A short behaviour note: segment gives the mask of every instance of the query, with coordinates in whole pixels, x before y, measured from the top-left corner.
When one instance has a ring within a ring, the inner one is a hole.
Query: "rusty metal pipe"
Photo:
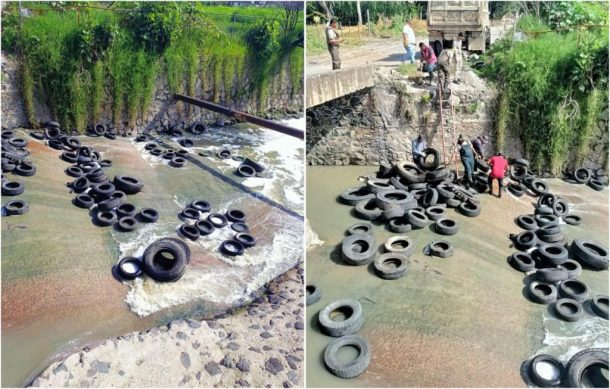
[[[261,118],[242,112],[233,110],[229,108],[181,94],[174,94],[173,97],[178,100],[204,108],[231,117],[254,124],[295,137],[300,139],[304,139],[304,131],[282,124],[269,120]]]

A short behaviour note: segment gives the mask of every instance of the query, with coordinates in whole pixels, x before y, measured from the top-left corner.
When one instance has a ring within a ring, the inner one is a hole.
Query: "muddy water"
[[[84,144],[94,146],[114,163],[107,170],[108,177],[122,172],[137,177],[146,185],[141,192],[127,199],[137,207],[153,207],[160,212],[159,223],[145,225],[140,223],[134,232],[127,233],[93,225],[88,211],[73,206],[65,184],[71,179],[62,171],[69,165],[58,158],[59,153],[30,138],[30,152],[39,172],[33,177],[17,178],[26,184],[26,192],[20,197],[30,204],[30,211],[20,217],[2,217],[2,386],[23,386],[53,359],[84,345],[186,316],[210,317],[247,302],[265,283],[283,273],[302,259],[302,167],[295,161],[302,161],[302,144],[283,135],[266,130],[241,126],[210,130],[196,139],[186,167],[177,169],[144,151],[142,145],[120,137],[115,141],[85,137],[80,138]],[[119,282],[113,278],[110,269],[123,256],[141,254],[148,243],[162,236],[177,236],[177,228],[183,223],[177,216],[181,208],[195,198],[210,201],[213,211],[223,212],[230,208],[238,208],[245,211],[251,232],[257,239],[257,245],[236,260],[219,253],[219,244],[231,235],[226,228],[196,242],[188,242],[192,253],[191,261],[183,278],[176,283],[160,285],[143,278],[132,282]],[[215,149],[228,146],[235,154],[256,160],[267,166],[266,178],[245,179],[233,174],[232,162],[199,156],[200,148]],[[175,140],[163,138],[164,145],[178,149]]]
[[[455,245],[455,254],[447,259],[436,259],[422,255],[423,247],[440,236],[427,229],[416,230],[406,234],[416,242],[416,252],[411,258],[407,276],[395,281],[383,280],[375,276],[371,266],[355,267],[342,264],[337,247],[345,235],[347,227],[360,220],[354,217],[350,207],[337,202],[337,197],[345,188],[361,185],[356,179],[373,171],[373,167],[307,167],[307,218],[323,245],[310,248],[307,253],[307,282],[316,284],[322,292],[321,301],[307,308],[307,384],[313,387],[361,387],[365,386],[422,387],[520,387],[525,385],[518,372],[522,362],[546,346],[544,342],[553,343],[555,356],[566,352],[570,346],[565,340],[572,332],[565,326],[552,326],[545,306],[530,303],[524,296],[524,275],[512,269],[507,263],[507,257],[514,251],[509,246],[508,234],[520,231],[513,220],[516,215],[533,213],[532,198],[524,197],[518,199],[507,193],[502,199],[481,195],[482,213],[478,218],[467,218],[450,209],[448,215],[460,224],[459,234],[444,238]],[[325,370],[322,355],[331,338],[321,333],[317,323],[317,314],[328,303],[345,296],[357,299],[364,307],[365,323],[359,334],[368,340],[372,353],[372,360],[366,372],[357,378],[346,380],[335,377]],[[575,212],[583,217],[583,224],[578,227],[568,226],[564,229],[569,238],[587,236],[608,245],[608,190],[599,193],[583,186],[574,186],[553,179],[551,189],[576,203]],[[596,293],[608,293],[608,271],[596,272],[586,270],[581,278]],[[587,344],[607,343],[607,321],[605,327],[585,325],[591,333],[602,334],[587,338]],[[393,234],[378,223],[372,233],[379,246]]]

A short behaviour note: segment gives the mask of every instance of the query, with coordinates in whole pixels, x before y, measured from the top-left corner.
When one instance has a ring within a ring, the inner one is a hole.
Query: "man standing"
[[[462,59],[462,42],[464,38],[464,34],[460,32],[457,37],[457,39],[453,41],[454,60],[456,67],[454,83],[459,84],[461,81]]]
[[[423,138],[421,134],[418,137],[412,141],[412,151],[413,161],[417,164],[419,165],[419,161],[423,156],[423,150],[427,148],[427,144],[425,140]]]
[[[485,136],[478,136],[474,139],[471,142],[475,152],[478,158],[484,159],[484,157],[483,146],[488,143],[488,138],[485,134]]]
[[[437,59],[435,54],[432,48],[420,41],[419,46],[421,54],[421,60],[424,65],[422,70],[429,73],[430,83],[433,78],[433,72],[436,67]]]
[[[474,165],[475,161],[474,158],[474,154],[472,146],[468,140],[464,139],[462,135],[459,135],[458,142],[458,148],[460,156],[461,161],[465,169],[464,179],[466,188],[469,188],[469,185],[473,183],[472,175],[474,171]]]
[[[503,185],[503,179],[505,175],[509,168],[508,162],[501,153],[497,153],[499,154],[491,157],[488,162],[491,168],[491,171],[488,178],[489,192],[491,196],[493,192],[492,190],[493,180],[497,179],[499,184],[498,197],[501,198],[501,196]]]
[[[406,19],[405,24],[403,27],[403,31],[402,35],[403,41],[403,45],[406,51],[403,62],[409,61],[412,65],[415,61],[415,35],[413,30],[410,24],[410,19]]]
[[[438,59],[438,65],[437,69],[438,75],[438,82],[442,89],[441,90],[444,95],[449,89],[449,85],[451,77],[450,70],[450,63],[454,54],[452,50],[443,49],[440,53]]]
[[[339,45],[340,39],[336,30],[337,26],[337,22],[335,18],[332,18],[329,24],[326,29],[326,37],[328,49],[331,56],[332,62],[332,69],[335,70],[340,69],[341,63],[339,56]]]

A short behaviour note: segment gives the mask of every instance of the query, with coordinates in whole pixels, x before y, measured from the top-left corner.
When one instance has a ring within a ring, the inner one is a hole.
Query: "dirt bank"
[[[228,387],[284,387],[303,386],[303,272],[301,264],[271,283],[268,294],[234,315],[216,319],[199,321],[190,319],[174,321],[165,326],[157,327],[145,332],[133,332],[117,338],[107,340],[93,349],[85,348],[50,366],[33,382],[32,386],[49,387]]]

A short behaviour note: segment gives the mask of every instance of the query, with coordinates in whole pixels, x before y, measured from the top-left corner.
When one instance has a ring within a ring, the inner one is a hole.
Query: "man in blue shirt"
[[[423,158],[423,150],[427,148],[427,144],[425,140],[423,138],[421,134],[417,136],[417,138],[412,141],[412,153],[414,162],[417,163],[422,156]]]

